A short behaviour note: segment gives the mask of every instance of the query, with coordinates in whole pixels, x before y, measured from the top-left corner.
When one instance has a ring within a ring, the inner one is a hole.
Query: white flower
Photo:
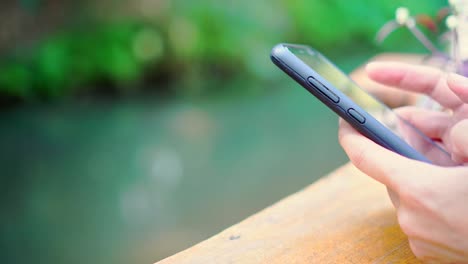
[[[402,25],[406,24],[410,16],[409,10],[407,8],[403,7],[398,7],[396,11],[396,22],[401,25]]]
[[[450,5],[454,5],[453,6],[458,4],[459,2],[459,0],[450,0],[448,1]]]
[[[451,15],[446,18],[446,24],[449,29],[451,29],[451,30],[456,28],[458,24],[457,17],[453,15]]]

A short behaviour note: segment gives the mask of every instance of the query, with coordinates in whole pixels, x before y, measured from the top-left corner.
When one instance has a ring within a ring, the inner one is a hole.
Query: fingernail
[[[464,87],[462,88],[468,89],[468,78],[465,77],[461,75],[453,73],[450,73],[448,77],[448,81],[453,84],[457,86]]]

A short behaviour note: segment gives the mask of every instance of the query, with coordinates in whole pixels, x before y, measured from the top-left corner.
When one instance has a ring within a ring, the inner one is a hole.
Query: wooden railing
[[[398,226],[395,212],[387,195],[385,187],[361,173],[351,165],[346,165],[303,190],[283,200],[216,235],[211,238],[160,262],[160,264],[183,263],[419,263],[411,252],[406,237]]]
[[[301,191],[283,200],[214,236],[186,250],[159,262],[160,264],[185,263],[328,263],[420,263],[411,252],[407,239],[398,226],[395,211],[387,195],[386,188],[360,172],[350,164],[348,164]],[[420,55],[398,54],[382,54],[371,60],[382,60],[401,61],[418,64],[424,58]],[[367,88],[375,88],[376,84],[368,79],[361,67],[351,75],[356,82]],[[390,92],[383,97],[397,100],[386,101],[393,107],[409,101],[400,99]]]

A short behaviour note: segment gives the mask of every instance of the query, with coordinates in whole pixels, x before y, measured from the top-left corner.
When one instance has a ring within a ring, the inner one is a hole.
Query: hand
[[[441,167],[408,159],[381,147],[360,134],[342,120],[340,130],[340,141],[355,166],[368,175],[387,186],[394,197],[394,204],[397,210],[398,221],[403,231],[408,237],[410,246],[416,257],[425,261],[435,261],[439,263],[468,263],[468,208],[465,203],[468,199],[468,167]],[[468,133],[468,129],[464,131]]]
[[[380,62],[369,64],[366,68],[369,78],[383,85],[390,86],[406,91],[427,94],[449,111],[443,112],[426,110],[413,107],[407,107],[399,110],[398,113],[428,136],[436,141],[441,142],[442,146],[452,154],[452,159],[457,163],[468,163],[468,138],[464,135],[465,128],[468,124],[468,78],[453,74],[448,75],[436,68],[398,63],[385,63]],[[417,138],[413,138],[407,133],[407,139],[416,146],[423,145],[417,142],[411,142]],[[447,162],[442,161],[445,157],[432,157],[434,159],[442,159],[438,164],[443,164]],[[461,146],[452,143],[453,141],[460,142]],[[424,150],[424,152],[430,152],[430,150]]]
[[[465,203],[468,199],[468,166],[442,167],[412,160],[385,149],[360,134],[345,122],[341,120],[339,135],[340,142],[354,165],[368,175],[386,185],[393,197],[394,204],[397,210],[398,220],[403,232],[408,235],[410,246],[414,254],[419,258],[426,261],[435,261],[439,263],[468,263],[468,208]],[[466,162],[468,155],[468,122],[466,118],[468,95],[468,81],[464,78],[452,75],[448,78],[440,71],[430,68],[393,63],[370,64],[367,69],[370,78],[385,85],[390,85],[403,89],[429,94],[444,106],[451,109],[452,113],[443,114],[420,110],[410,109],[404,114],[407,118],[431,137],[440,139],[446,148],[451,151],[454,158]],[[426,122],[435,117],[437,122]]]

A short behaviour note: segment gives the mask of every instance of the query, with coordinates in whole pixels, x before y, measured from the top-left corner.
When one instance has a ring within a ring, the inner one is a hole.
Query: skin
[[[448,75],[437,69],[424,66],[419,66],[393,62],[374,62],[366,67],[368,77],[379,84],[417,93],[427,94],[447,109],[444,113],[410,107],[398,110],[400,114],[427,135],[437,141],[450,152],[453,162],[448,166],[445,155],[431,157],[434,163],[443,165],[433,165],[405,158],[378,145],[360,134],[344,121],[340,121],[339,137],[340,143],[355,166],[363,172],[386,186],[397,211],[398,221],[403,231],[408,237],[411,249],[418,258],[426,262],[435,263],[468,263],[468,98],[468,78],[453,74]],[[407,134],[408,140],[412,141],[411,134]]]
[[[362,87],[392,108],[399,107],[405,105],[414,104],[417,100],[419,96],[415,94],[408,92],[396,89],[383,85],[372,80],[368,77],[366,72],[365,67],[360,67],[350,74],[351,78]],[[420,64],[424,62],[424,57],[417,55],[409,54],[387,53],[383,53],[385,54],[380,54],[372,58],[371,61],[395,61],[404,62],[410,64]]]

